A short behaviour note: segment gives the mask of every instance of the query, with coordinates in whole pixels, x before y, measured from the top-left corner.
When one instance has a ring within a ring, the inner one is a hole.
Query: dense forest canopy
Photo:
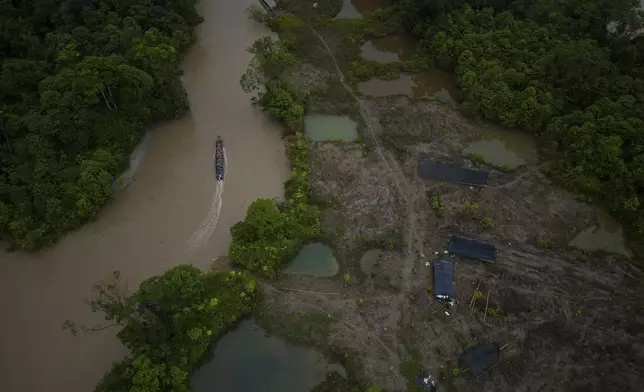
[[[640,12],[634,9],[638,2],[634,0],[599,1],[593,0],[514,0],[443,0],[399,0],[397,5],[409,31],[421,39],[420,45],[422,54],[443,68],[454,71],[465,98],[464,107],[479,115],[495,122],[532,131],[543,140],[544,151],[553,162],[550,169],[554,178],[590,200],[607,204],[613,212],[631,225],[635,232],[644,235],[644,37],[641,33]]]
[[[194,28],[202,20],[195,10],[196,0],[0,0],[0,236],[25,249],[34,249],[53,242],[64,232],[77,227],[96,214],[101,206],[111,197],[113,180],[127,165],[127,158],[150,122],[177,117],[188,109],[186,95],[180,82],[178,66],[182,54],[194,41]]]

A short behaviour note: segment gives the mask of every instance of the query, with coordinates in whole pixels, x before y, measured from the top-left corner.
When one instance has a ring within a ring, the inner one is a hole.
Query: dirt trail
[[[381,160],[387,169],[387,174],[392,180],[401,198],[406,204],[408,224],[408,229],[405,238],[405,256],[402,277],[402,283],[398,298],[399,307],[402,315],[409,302],[407,296],[411,289],[412,276],[414,264],[419,256],[424,255],[423,240],[417,229],[416,223],[418,219],[414,206],[415,200],[414,195],[409,192],[410,186],[404,174],[395,159],[383,149],[377,135],[376,128],[380,126],[373,121],[368,109],[362,100],[357,96],[346,82],[345,77],[332,51],[324,39],[316,30],[309,26],[310,30],[318,39],[325,49],[332,61],[340,82],[345,90],[349,93],[358,104],[360,110],[360,114],[364,121],[366,126],[370,133],[375,150]]]

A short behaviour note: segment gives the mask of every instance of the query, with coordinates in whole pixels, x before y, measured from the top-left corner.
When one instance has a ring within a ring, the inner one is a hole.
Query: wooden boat
[[[223,141],[219,135],[216,140],[215,149],[215,161],[216,179],[220,181],[224,179],[225,158],[224,153]]]

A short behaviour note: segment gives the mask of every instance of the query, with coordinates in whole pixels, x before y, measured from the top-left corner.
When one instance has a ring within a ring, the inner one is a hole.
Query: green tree
[[[400,12],[413,19],[416,27],[413,32],[422,38],[420,45],[424,56],[433,56],[441,66],[454,71],[469,110],[495,122],[527,129],[542,137],[544,149],[552,162],[551,175],[564,185],[592,200],[605,203],[640,235],[644,235],[644,209],[641,202],[644,190],[638,177],[644,173],[644,138],[644,79],[644,39],[630,27],[638,26],[638,19],[630,17],[635,1],[597,2],[589,0],[562,2],[539,0],[440,2],[431,6],[420,0],[398,1]],[[410,10],[423,11],[425,16],[414,15]]]
[[[134,294],[126,296],[120,283],[121,275],[115,272],[113,281],[94,287],[95,296],[90,303],[93,311],[102,311],[109,324],[85,329],[68,320],[64,326],[74,333],[81,331],[94,332],[110,327],[120,327],[118,338],[130,349],[131,357],[114,365],[113,369],[105,375],[95,390],[105,392],[126,391],[148,392],[157,391],[190,392],[189,376],[204,356],[213,338],[225,331],[243,315],[251,311],[254,305],[255,285],[253,278],[246,272],[204,273],[192,266],[180,265],[143,282]]]
[[[260,199],[253,202],[248,208],[245,220],[234,225],[230,230],[233,238],[229,253],[232,261],[240,264],[250,270],[258,270],[269,276],[275,275],[286,258],[292,253],[295,241],[289,229],[287,217],[272,200]]]
[[[55,0],[37,0],[29,2],[0,2],[0,138],[0,200],[3,215],[0,236],[25,249],[34,249],[54,242],[63,232],[75,228],[97,213],[110,196],[110,184],[127,163],[127,157],[144,133],[144,127],[152,121],[174,118],[185,113],[188,105],[185,92],[180,82],[178,64],[184,52],[194,40],[194,27],[202,20],[195,11],[195,0],[152,2],[148,0],[128,0],[119,2]]]

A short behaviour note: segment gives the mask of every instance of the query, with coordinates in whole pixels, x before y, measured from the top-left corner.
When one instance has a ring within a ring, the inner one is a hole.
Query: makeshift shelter
[[[488,343],[476,346],[464,352],[459,358],[459,367],[465,370],[466,369],[472,376],[477,377],[483,374],[500,361],[500,351],[498,346],[492,343]]]
[[[432,290],[436,298],[440,300],[451,300],[455,298],[454,267],[454,261],[448,258],[440,258],[432,262],[433,276],[433,286]]]
[[[486,186],[488,182],[489,173],[484,171],[474,170],[451,164],[444,164],[428,160],[424,160],[419,164],[418,174],[421,178],[430,179],[435,179],[457,183],[478,186]]]
[[[458,236],[451,236],[448,245],[448,252],[463,256],[481,260],[493,263],[496,262],[496,249],[494,245],[487,244],[479,241]]]

